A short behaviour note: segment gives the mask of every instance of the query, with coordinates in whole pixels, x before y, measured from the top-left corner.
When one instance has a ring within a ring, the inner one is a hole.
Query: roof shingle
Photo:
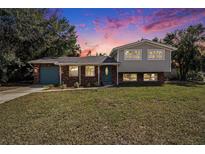
[[[117,63],[117,61],[113,58],[106,56],[90,56],[86,57],[57,57],[59,58],[53,57],[55,58],[47,57],[35,60],[29,61],[29,63],[48,64],[49,63],[56,64],[60,64],[58,65],[63,64],[100,64],[113,63]]]

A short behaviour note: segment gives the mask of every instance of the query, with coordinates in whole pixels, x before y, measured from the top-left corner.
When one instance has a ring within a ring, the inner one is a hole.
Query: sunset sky
[[[121,45],[139,40],[142,38],[147,39],[151,39],[155,37],[163,38],[167,32],[171,32],[177,29],[185,28],[187,26],[199,23],[205,24],[205,9],[62,9],[61,11],[62,15],[66,17],[70,22],[72,24],[76,26],[78,36],[78,40],[82,50],[82,55],[87,53],[88,50],[91,50],[94,56],[96,52],[101,53],[105,53],[109,54],[112,48]]]

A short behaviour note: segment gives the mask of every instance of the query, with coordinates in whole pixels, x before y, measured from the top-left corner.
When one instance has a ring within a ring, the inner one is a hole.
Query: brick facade
[[[79,66],[79,75],[81,74],[81,86],[97,86],[98,84],[98,67],[96,64],[95,69],[95,76],[91,77],[86,77],[85,74],[85,66]],[[69,87],[75,86],[74,85],[75,81],[76,82],[80,83],[79,78],[79,76],[76,77],[69,77],[69,65],[65,65],[67,66],[61,66],[61,79],[63,84],[65,84]],[[54,66],[51,64],[35,64],[34,67],[34,83],[37,84],[40,82],[40,66],[45,66],[49,67],[50,66]],[[116,72],[117,70],[117,66],[113,65],[107,65],[111,68],[112,84],[117,84],[117,76]],[[141,72],[136,72],[137,74],[137,82],[135,83],[144,83],[143,80],[143,73]],[[159,83],[163,83],[164,81],[164,72],[156,72],[158,75],[158,81]],[[105,70],[102,68],[106,67],[105,64],[104,66],[100,66],[100,85],[102,85],[103,70]],[[118,74],[118,81],[120,83],[118,84],[123,83],[123,74],[124,73],[120,72]],[[145,73],[149,73],[151,72],[147,72]],[[149,83],[151,82],[146,82]]]
[[[95,76],[91,77],[86,77],[85,74],[85,66],[79,66],[79,75],[81,74],[81,86],[98,86],[98,67],[96,64],[95,69]],[[65,66],[61,66],[62,76],[62,83],[68,85],[66,86],[72,87],[76,81],[77,82],[80,83],[79,78],[79,76],[77,77],[69,77],[69,66],[67,65]],[[112,80],[112,84],[117,84],[117,76],[116,72],[117,70],[116,66],[112,65],[110,66],[109,64],[109,66],[111,69]],[[106,67],[104,66],[100,66],[100,85],[102,85],[102,83],[103,67]]]
[[[93,86],[97,86],[98,84],[98,66],[95,66],[95,76],[91,77],[86,77],[85,74],[85,66],[81,66],[81,85],[84,86],[90,86],[88,85]]]
[[[163,83],[165,80],[164,72],[160,72],[159,74],[158,72],[158,78],[159,82]]]
[[[69,66],[67,65],[65,66],[61,66],[61,76],[62,84],[66,84],[69,88],[70,87],[74,86],[74,83],[77,82],[79,83],[79,77],[78,76],[74,77],[72,76],[71,78],[69,75]]]
[[[117,66],[113,65],[108,67],[112,67],[111,68],[112,82],[112,84],[117,84]]]
[[[34,77],[34,84],[38,84],[40,81],[40,64],[35,64],[34,67],[33,75]]]

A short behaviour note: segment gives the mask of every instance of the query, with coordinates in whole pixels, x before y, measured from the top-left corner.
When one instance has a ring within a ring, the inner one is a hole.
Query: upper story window
[[[147,59],[150,60],[164,60],[165,58],[165,50],[161,49],[148,49],[147,52]]]
[[[88,77],[94,77],[95,75],[95,66],[85,66],[85,76]]]
[[[78,76],[78,66],[69,66],[69,75],[70,77],[74,77]]]
[[[124,60],[141,60],[142,58],[142,49],[131,49],[129,50],[125,50],[124,55]]]

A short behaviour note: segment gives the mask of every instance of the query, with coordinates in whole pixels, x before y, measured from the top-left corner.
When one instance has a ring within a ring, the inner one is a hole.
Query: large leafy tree
[[[13,80],[15,81],[25,79],[31,77],[32,67],[28,63],[29,59],[30,60],[47,56],[78,56],[80,52],[80,48],[77,42],[77,37],[74,26],[69,24],[68,20],[60,16],[58,11],[55,11],[47,9],[0,9],[0,81],[5,82],[9,80]]]
[[[188,72],[193,71],[198,72],[200,69],[200,65],[201,55],[199,46],[199,42],[203,42],[205,39],[205,29],[202,24],[196,24],[198,25],[190,26],[188,28],[180,30],[176,30],[176,31],[172,33],[168,33],[165,37],[163,41],[165,42],[163,43],[169,44],[176,47],[177,49],[176,51],[172,52],[172,59],[175,66],[179,71],[179,74],[180,80],[186,80]]]

